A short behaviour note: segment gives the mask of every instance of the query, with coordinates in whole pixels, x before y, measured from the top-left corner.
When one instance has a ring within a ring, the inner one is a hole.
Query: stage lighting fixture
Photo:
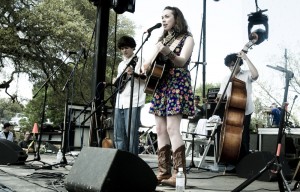
[[[110,6],[111,9],[112,7],[117,14],[122,14],[126,11],[133,13],[134,13],[135,9],[135,0],[109,0]],[[101,2],[104,1],[108,1],[106,0],[88,0],[91,2],[96,6],[101,6]]]
[[[117,14],[122,14],[126,11],[133,13],[134,13],[135,9],[135,0],[112,0],[112,7]]]
[[[268,17],[262,13],[268,10],[260,10],[256,12],[249,14],[248,21],[248,33],[249,39],[250,39],[252,35],[250,34],[255,33],[258,35],[258,39],[256,43],[254,44],[259,44],[265,40],[268,39],[268,33],[269,29],[268,24]],[[261,29],[262,25],[264,26],[264,29]],[[255,28],[256,26],[256,30]]]

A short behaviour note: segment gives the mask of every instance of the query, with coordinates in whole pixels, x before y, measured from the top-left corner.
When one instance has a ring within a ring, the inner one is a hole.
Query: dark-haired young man
[[[11,125],[11,124],[7,122],[8,123],[4,123],[3,125],[3,129],[0,133],[0,139],[5,139],[13,142],[14,141],[14,137],[13,132],[10,131]]]
[[[241,51],[242,52],[230,54],[225,57],[225,65],[229,68],[231,72],[233,72],[233,78],[234,77],[245,82],[246,86],[247,95],[247,99],[245,111],[244,123],[241,146],[240,151],[239,160],[240,160],[248,154],[249,154],[250,136],[250,129],[251,115],[254,111],[254,104],[252,98],[252,83],[256,80],[257,80],[259,75],[257,70],[256,68],[247,56],[245,52]],[[219,99],[224,91],[224,90],[229,79],[230,75],[229,75],[221,82],[221,86],[217,96]],[[245,60],[248,66],[248,70],[242,70],[240,66],[243,64],[243,60]],[[230,82],[226,91],[226,96],[228,97],[231,93],[231,84]],[[233,71],[233,69],[234,65],[238,58],[239,56],[241,59],[234,72]]]
[[[141,108],[145,103],[145,98],[146,96],[144,92],[145,81],[138,76],[132,74],[141,74],[141,69],[142,63],[139,59],[136,63],[135,69],[133,70],[132,66],[128,67],[128,63],[131,61],[134,56],[134,52],[136,45],[135,41],[132,37],[128,36],[122,36],[118,41],[118,47],[121,52],[123,57],[123,61],[118,65],[118,71],[117,78],[121,79],[120,78],[124,70],[126,71],[125,78],[121,78],[126,80],[128,76],[129,77],[134,76],[134,81],[132,109],[131,119],[130,136],[130,143],[128,147],[128,131],[130,102],[131,94],[131,90],[130,81],[127,82],[123,90],[118,92],[115,103],[114,122],[114,142],[117,149],[128,151],[138,156],[139,134],[138,130],[140,126],[140,114]]]

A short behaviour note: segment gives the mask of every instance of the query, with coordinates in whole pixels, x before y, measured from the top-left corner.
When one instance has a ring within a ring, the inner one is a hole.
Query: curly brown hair
[[[173,28],[176,35],[175,35],[176,37],[181,35],[183,34],[187,34],[191,36],[191,33],[189,32],[189,28],[187,23],[181,10],[176,7],[167,6],[163,9],[166,10],[171,10],[173,15],[174,15],[175,20],[175,24],[174,28]],[[160,41],[169,34],[168,33],[167,31],[164,31],[162,35],[159,39],[159,41]]]
[[[233,61],[234,63],[236,62],[238,58],[237,53],[232,53],[228,55],[224,58],[224,63],[227,67],[230,66],[230,65]],[[239,65],[241,66],[243,64],[243,60],[241,59],[240,58]]]

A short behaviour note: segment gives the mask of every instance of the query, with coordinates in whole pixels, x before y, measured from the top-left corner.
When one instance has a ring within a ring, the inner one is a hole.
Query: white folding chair
[[[214,152],[213,156],[207,156],[209,150],[211,145],[217,145],[217,143],[215,143],[215,134],[217,130],[217,128],[220,123],[215,122],[213,123],[207,121],[207,119],[200,119],[198,122],[197,126],[194,133],[186,133],[192,135],[192,137],[184,138],[182,139],[185,141],[186,145],[186,152],[185,152],[187,161],[188,160],[192,160],[196,162],[198,162],[198,168],[202,168],[203,163],[206,161],[213,161],[215,166],[216,162],[216,149],[214,146]],[[198,145],[202,146],[203,150],[203,152],[199,151],[192,151],[193,145],[195,146]]]
[[[155,125],[149,126],[147,126],[141,125],[139,131],[143,133],[139,136],[139,147],[142,147],[143,149],[143,151],[139,153],[142,154],[156,154],[156,149],[154,145],[157,143],[157,139],[156,138],[152,138],[151,134],[154,134],[152,130]],[[145,129],[147,130],[144,130]]]

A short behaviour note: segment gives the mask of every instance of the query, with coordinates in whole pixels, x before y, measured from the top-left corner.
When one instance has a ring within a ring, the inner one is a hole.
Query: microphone
[[[82,50],[82,54],[84,59],[87,59],[87,53],[85,47],[83,47]]]
[[[106,82],[99,82],[106,86],[114,86],[116,85]]]
[[[67,50],[67,52],[69,56],[73,54],[76,54],[81,55],[85,58],[83,59],[87,59],[88,54],[87,56],[87,54],[86,47],[84,43],[81,43],[80,50],[79,51]]]
[[[295,101],[297,99],[298,95],[295,95],[294,100]]]
[[[192,61],[189,63],[201,64],[206,65],[208,63],[204,62]]]
[[[159,28],[163,25],[161,23],[157,23],[157,24],[150,28],[145,31],[144,34],[146,33],[150,33],[155,29]]]
[[[83,58],[86,59],[87,59],[88,55],[87,54],[86,47],[85,43],[81,43],[81,51],[80,49],[82,56],[83,54]]]
[[[78,52],[74,51],[69,51],[68,49],[67,53],[70,55],[74,54],[78,54]]]

